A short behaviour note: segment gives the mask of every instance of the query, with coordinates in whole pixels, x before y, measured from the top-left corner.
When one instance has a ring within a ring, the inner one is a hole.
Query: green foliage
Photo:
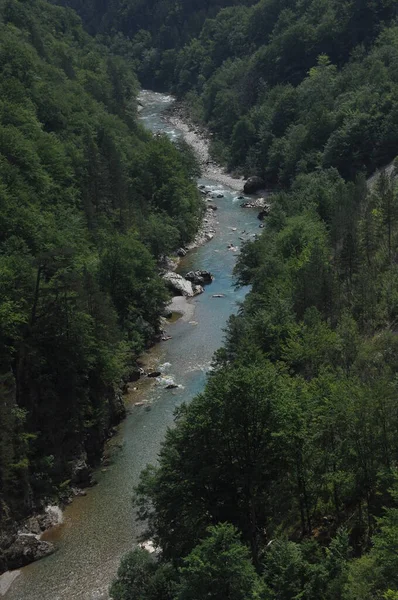
[[[283,395],[289,399],[293,393],[271,365],[261,361],[256,363],[254,357],[250,368],[237,365],[219,372],[210,379],[208,389],[188,406],[179,409],[177,428],[168,432],[165,444],[160,456],[160,468],[154,473],[150,471],[143,477],[139,491],[140,516],[149,518],[150,533],[156,537],[166,557],[176,558],[187,555],[212,521],[229,521],[239,527],[250,544],[254,558],[258,556],[259,533],[266,525],[266,514],[263,510],[278,471],[286,458],[272,431],[278,431],[280,414],[276,399]]]
[[[109,428],[121,418],[124,409],[119,397],[119,385],[132,363],[159,331],[160,315],[169,296],[157,271],[157,259],[194,237],[202,209],[194,181],[195,163],[165,138],[153,138],[140,127],[135,116],[135,97],[138,86],[130,61],[114,54],[87,34],[74,11],[55,6],[43,0],[34,3],[4,0],[0,1],[0,299],[0,418],[2,425],[0,449],[0,506],[0,527],[7,515],[19,518],[59,491],[59,485],[70,477],[72,459],[87,452],[89,463],[96,461]]]
[[[137,0],[124,3],[118,1],[99,9],[96,3],[77,0],[62,0],[80,12],[89,30],[107,36],[115,51],[130,56],[137,68],[141,81],[147,86],[173,90],[191,106],[196,117],[205,121],[218,137],[214,152],[232,168],[262,174],[270,184],[289,186],[298,174],[311,172],[314,168],[334,166],[345,179],[354,179],[358,171],[371,172],[395,158],[397,130],[397,48],[396,7],[391,0],[376,3],[372,1],[311,0],[307,2],[264,0],[258,2],[226,0],[211,3],[155,1],[149,5]]]
[[[124,556],[118,570],[117,576],[110,589],[110,593],[114,600],[170,600],[174,597],[173,590],[175,586],[176,574],[172,568],[166,564],[159,565],[150,555],[146,550],[138,548]]]
[[[99,280],[102,289],[108,293],[117,312],[121,328],[133,337],[138,335],[142,337],[141,345],[138,346],[138,353],[147,339],[151,339],[155,331],[145,331],[153,324],[157,324],[158,317],[167,299],[167,294],[161,279],[156,270],[156,264],[149,252],[134,235],[114,235],[109,243],[105,243],[105,247],[100,257],[99,270]]]
[[[378,521],[378,530],[372,540],[372,548],[368,554],[352,562],[349,567],[349,574],[346,586],[344,599],[349,600],[377,598],[383,598],[394,599],[398,591],[397,566],[397,552],[398,510],[395,506],[386,510],[384,514]],[[396,491],[393,496],[396,498]]]
[[[140,517],[148,521],[149,534],[157,540],[165,557],[178,563],[202,543],[209,525],[228,521],[238,528],[251,551],[253,563],[264,576],[266,598],[303,598],[307,600],[387,597],[395,592],[395,503],[388,491],[395,478],[395,466],[398,459],[396,397],[397,374],[395,322],[396,280],[394,274],[398,230],[395,221],[396,186],[393,176],[383,175],[366,189],[361,178],[354,184],[345,182],[332,170],[299,177],[289,193],[275,195],[266,233],[244,247],[236,269],[239,283],[253,286],[238,315],[231,318],[224,348],[216,354],[215,368],[203,394],[178,410],[176,427],[167,434],[157,469],[147,470],[137,491]],[[380,517],[386,504],[388,517]],[[353,561],[352,554],[364,556]]]
[[[397,593],[396,536],[396,500],[390,492],[398,459],[396,398],[397,382],[398,255],[397,192],[393,167],[369,183],[365,178],[395,159],[398,133],[398,33],[394,1],[334,0],[231,2],[210,3],[155,1],[115,2],[97,13],[95,3],[72,0],[93,32],[100,33],[115,52],[131,58],[144,84],[174,91],[214,133],[213,153],[240,174],[257,173],[276,189],[265,233],[243,247],[236,270],[238,284],[252,286],[239,314],[230,319],[224,348],[217,353],[214,370],[202,395],[177,410],[176,428],[168,432],[157,467],[145,470],[137,492],[139,515],[162,550],[161,560],[172,560],[177,572],[176,598],[227,597],[262,597],[267,599],[340,600],[395,598]],[[146,245],[157,257],[166,252],[168,239],[185,240],[194,228],[197,212],[173,188],[178,170],[160,142],[143,154],[148,178],[140,193],[156,206],[148,220],[154,230],[136,227]],[[28,142],[15,132],[13,118],[23,120],[25,112],[17,111],[1,137],[14,166],[21,164],[33,184],[47,191],[49,183]],[[27,319],[17,297],[5,305],[5,331],[14,334]],[[6,48],[7,69],[22,81],[32,81],[32,60],[20,61]],[[73,81],[75,68],[61,48],[57,55],[66,77]],[[260,587],[233,526],[238,530],[263,581]],[[122,212],[112,212],[130,241],[132,225]],[[129,307],[120,305],[117,316],[129,323]],[[107,261],[112,253],[101,246],[100,261]],[[106,95],[109,110],[118,93]],[[178,218],[181,205],[191,217]],[[28,275],[19,285],[32,285]],[[4,277],[14,265],[6,263]],[[14,182],[12,169],[6,176]],[[122,265],[129,264],[123,252]]]
[[[180,570],[181,579],[176,597],[179,600],[203,600],[207,599],[216,600],[254,600],[262,597],[262,586],[251,562],[249,552],[245,546],[240,542],[238,533],[230,524],[222,524],[208,529],[208,535],[191,553],[184,561],[184,565]]]
[[[187,599],[242,600],[263,598],[264,587],[251,562],[249,550],[243,545],[235,528],[228,524],[222,524],[207,529],[205,538],[184,561],[183,567],[177,569],[170,564],[158,560],[139,547],[123,557],[115,580],[110,589],[113,600],[180,600]]]

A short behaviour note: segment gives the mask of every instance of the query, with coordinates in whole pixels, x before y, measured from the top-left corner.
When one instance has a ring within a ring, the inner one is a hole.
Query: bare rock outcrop
[[[178,274],[174,272],[168,272],[163,275],[163,278],[167,285],[175,295],[178,295],[188,297],[194,297],[195,293],[191,282],[186,280],[185,278]]]

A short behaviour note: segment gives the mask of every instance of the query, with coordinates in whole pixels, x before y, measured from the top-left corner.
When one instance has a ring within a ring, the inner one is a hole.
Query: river
[[[64,523],[49,534],[56,541],[58,548],[56,553],[23,569],[3,598],[7,600],[100,600],[108,598],[107,588],[117,570],[121,556],[134,545],[139,529],[134,517],[131,499],[141,471],[148,463],[155,463],[166,429],[173,424],[173,411],[183,401],[188,401],[203,389],[214,351],[222,345],[224,328],[230,314],[235,313],[247,290],[234,290],[232,273],[237,253],[227,248],[230,243],[239,248],[242,243],[241,237],[247,239],[259,232],[258,211],[241,208],[237,192],[209,179],[202,179],[197,183],[223,194],[223,198],[214,200],[218,204],[216,235],[211,242],[190,252],[183,260],[179,268],[181,273],[194,269],[205,269],[213,273],[215,281],[202,294],[189,301],[192,305],[190,316],[168,325],[167,330],[172,339],[157,346],[149,355],[153,366],[164,365],[161,369],[182,387],[168,391],[162,381],[142,387],[140,391],[131,393],[131,408],[116,437],[112,440],[113,458],[111,465],[106,471],[99,469],[96,475],[99,484],[88,491],[87,496],[78,498],[64,511]],[[152,132],[164,132],[173,140],[182,133],[165,119],[163,113],[170,105],[172,98],[146,91],[142,96],[144,107],[140,114],[141,122]],[[145,402],[144,406],[133,406],[137,399]],[[218,294],[224,297],[213,298]]]

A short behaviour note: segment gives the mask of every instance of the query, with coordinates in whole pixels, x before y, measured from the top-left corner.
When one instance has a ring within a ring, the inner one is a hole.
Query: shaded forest
[[[74,459],[93,465],[111,428],[124,416],[124,405],[120,391],[134,369],[135,360],[160,331],[160,318],[169,297],[158,271],[158,258],[190,240],[196,232],[202,211],[191,167],[176,147],[163,137],[153,138],[138,125],[136,117],[137,80],[129,62],[113,54],[84,31],[77,13],[39,0],[35,3],[7,0],[0,3],[0,417],[0,525],[3,531],[16,520],[41,507],[43,502],[62,495],[72,481]]]
[[[237,285],[252,285],[238,315],[229,320],[224,347],[214,357],[214,369],[202,394],[176,412],[176,427],[168,432],[157,467],[149,466],[142,476],[135,500],[138,517],[148,524],[146,533],[161,549],[156,562],[141,548],[124,557],[111,591],[115,599],[245,599],[368,600],[397,598],[397,389],[396,334],[398,310],[397,248],[398,244],[398,195],[393,165],[369,184],[366,178],[396,159],[398,138],[397,88],[398,38],[395,2],[312,0],[264,1],[207,9],[185,2],[155,2],[151,21],[136,2],[113,3],[97,29],[90,20],[90,27],[112,47],[130,56],[144,84],[175,92],[192,117],[212,130],[214,157],[241,175],[259,174],[273,192],[271,209],[263,234],[243,248],[236,270]],[[178,18],[153,27],[162,9],[193,25],[181,36]]]

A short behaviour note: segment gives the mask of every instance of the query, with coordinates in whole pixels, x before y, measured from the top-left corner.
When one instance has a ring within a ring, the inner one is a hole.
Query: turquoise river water
[[[109,584],[116,572],[121,556],[135,545],[139,527],[134,518],[131,500],[141,470],[149,463],[155,463],[166,429],[173,424],[174,409],[183,401],[187,401],[203,389],[214,352],[222,345],[224,328],[229,317],[236,309],[248,290],[234,290],[232,272],[238,254],[227,248],[230,243],[238,247],[243,243],[240,237],[249,237],[258,232],[257,211],[241,208],[237,193],[215,182],[204,179],[197,182],[223,194],[224,198],[214,201],[218,204],[216,237],[207,244],[190,252],[178,269],[182,273],[194,269],[207,269],[214,275],[214,282],[205,288],[205,292],[191,300],[193,314],[187,319],[180,319],[166,328],[172,339],[159,345],[151,352],[150,359],[155,367],[163,365],[162,370],[182,387],[167,391],[163,380],[139,389],[137,398],[146,402],[144,406],[134,406],[134,400],[117,436],[112,441],[114,450],[112,464],[104,473],[100,468],[96,476],[99,484],[88,491],[87,496],[78,498],[65,510],[63,524],[47,535],[57,543],[58,551],[51,556],[22,569],[5,596],[4,600],[102,600],[107,598]],[[166,122],[163,114],[173,100],[167,96],[145,91],[142,95],[144,108],[140,114],[141,122],[152,132],[164,132],[174,140],[181,133]],[[214,298],[213,294],[223,294],[224,298]]]

